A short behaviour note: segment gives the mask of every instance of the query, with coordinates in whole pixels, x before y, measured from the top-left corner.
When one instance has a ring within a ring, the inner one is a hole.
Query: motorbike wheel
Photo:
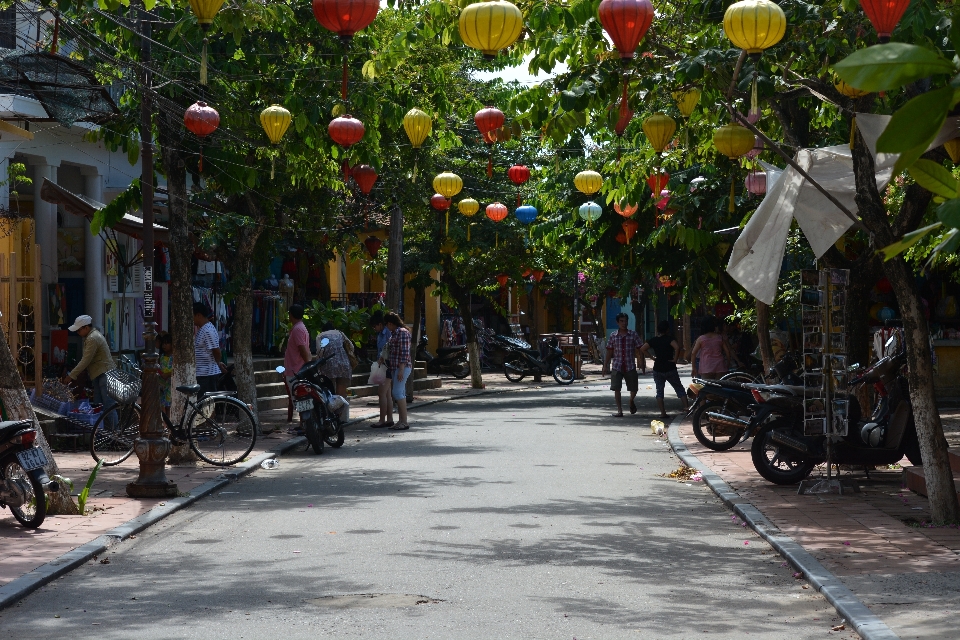
[[[715,451],[725,451],[737,445],[745,432],[741,429],[723,428],[722,432],[707,419],[707,412],[719,413],[733,417],[738,417],[737,412],[727,406],[726,402],[719,400],[709,400],[700,406],[692,418],[693,431],[698,441],[704,446]]]
[[[319,433],[317,419],[313,416],[304,421],[304,432],[309,444],[311,445],[315,454],[323,454],[324,442]]]
[[[468,359],[464,359],[461,363],[456,363],[460,365],[460,368],[455,370],[452,374],[455,378],[459,379],[463,379],[469,376],[471,372],[470,364]]]
[[[791,425],[791,421],[787,419],[776,419],[761,428],[754,438],[751,448],[751,455],[755,468],[763,478],[775,484],[782,485],[790,485],[798,483],[807,477],[816,465],[813,461],[804,458],[804,454],[771,441],[770,436],[772,431],[779,430],[795,437],[802,437],[802,431]]]
[[[526,368],[524,360],[518,356],[507,358],[504,363],[504,374],[509,381],[518,383],[522,381],[525,376],[523,372]]]
[[[339,448],[344,444],[345,438],[344,426],[341,422],[338,416],[334,415],[331,418],[332,423],[336,426],[336,431],[333,435],[325,436],[322,440],[328,445],[335,448]]]
[[[9,506],[13,515],[25,528],[36,529],[41,525],[45,518],[47,507],[46,495],[38,479],[31,478],[18,462],[12,460],[2,471],[0,479],[9,482],[16,482],[25,491],[27,498],[25,503],[17,507]]]
[[[575,379],[575,373],[571,364],[563,358],[553,370],[553,376],[556,382],[561,385],[569,385],[573,383]]]

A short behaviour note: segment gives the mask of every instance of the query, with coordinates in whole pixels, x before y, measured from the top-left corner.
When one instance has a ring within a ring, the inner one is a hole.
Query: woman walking
[[[409,429],[406,402],[406,382],[412,371],[411,346],[411,334],[397,314],[391,312],[384,316],[385,323],[391,332],[391,336],[387,346],[389,352],[387,361],[388,373],[392,386],[392,396],[398,410],[398,416],[399,422],[389,428],[396,431]],[[381,355],[380,363],[384,365],[384,360]]]
[[[728,372],[728,364],[732,357],[732,353],[722,334],[722,323],[713,316],[707,316],[702,323],[703,334],[697,339],[691,352],[692,376],[707,379],[718,379]]]
[[[385,381],[378,385],[378,395],[380,415],[378,423],[371,425],[372,428],[392,427],[394,423],[392,416],[393,408],[390,376],[388,375]],[[385,326],[383,311],[377,310],[371,318],[371,324],[377,336],[377,349],[378,359],[386,359],[389,355],[385,348],[391,337],[390,329]]]
[[[349,356],[352,352],[353,346],[349,339],[329,321],[324,327],[324,331],[319,334],[316,339],[317,349],[317,357],[321,358],[332,355],[333,357],[320,367],[320,372],[335,383],[337,395],[346,397],[348,386],[352,377],[352,364]],[[323,338],[330,340],[326,347],[320,347]]]

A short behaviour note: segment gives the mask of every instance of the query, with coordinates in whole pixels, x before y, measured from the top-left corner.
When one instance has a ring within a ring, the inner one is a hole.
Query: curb
[[[679,437],[679,426],[685,416],[678,416],[671,424],[668,431],[669,442],[675,453],[685,464],[700,471],[705,482],[722,501],[777,551],[780,555],[803,575],[856,631],[865,640],[900,640],[897,635],[857,598],[855,594],[798,543],[783,533],[763,515],[761,511],[741,496],[718,475],[691,453]]]

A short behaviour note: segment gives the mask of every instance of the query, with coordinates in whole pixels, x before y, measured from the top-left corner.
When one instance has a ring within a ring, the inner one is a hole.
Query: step
[[[285,394],[281,396],[258,397],[257,404],[259,412],[260,411],[275,409],[286,409],[288,406],[288,396]]]
[[[285,363],[283,358],[256,358],[253,363],[255,372],[273,371],[277,366],[281,366]]]
[[[276,382],[274,383],[262,383],[256,385],[257,399],[262,398],[278,396],[287,394],[286,384],[283,382]]]
[[[255,384],[265,384],[283,380],[282,376],[273,370],[268,370],[264,371],[255,371],[254,376]]]
[[[432,377],[413,381],[413,387],[414,392],[438,388],[442,388],[442,379],[437,377]],[[352,397],[361,397],[376,396],[378,393],[378,385],[361,385],[349,388],[348,391]]]

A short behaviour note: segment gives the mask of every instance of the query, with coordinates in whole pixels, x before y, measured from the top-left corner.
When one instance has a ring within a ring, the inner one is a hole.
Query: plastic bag
[[[375,361],[371,367],[370,375],[367,383],[372,385],[377,384],[377,385],[386,382],[387,378],[387,367]]]

